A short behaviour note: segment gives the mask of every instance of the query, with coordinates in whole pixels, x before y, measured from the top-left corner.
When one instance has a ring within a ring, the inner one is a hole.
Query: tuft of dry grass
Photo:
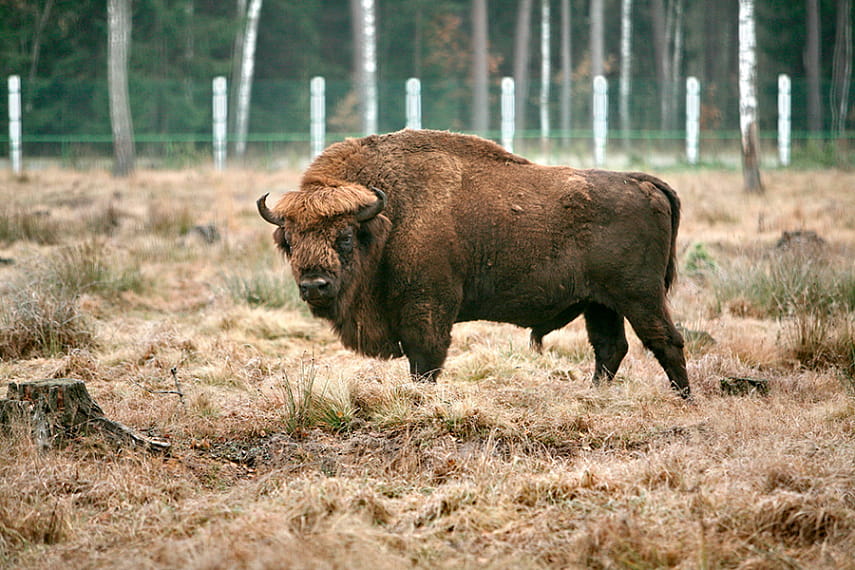
[[[295,188],[300,172],[199,171],[141,172],[127,180],[112,180],[107,172],[44,171],[20,181],[0,172],[0,190],[13,213],[45,212],[60,232],[50,238],[18,229],[0,239],[0,255],[17,261],[0,267],[0,375],[14,381],[67,376],[81,379],[109,417],[174,444],[168,456],[111,448],[95,439],[72,440],[62,449],[40,450],[27,425],[14,425],[0,434],[0,567],[136,567],[147,568],[275,567],[698,568],[851,568],[855,545],[855,408],[852,379],[852,255],[855,239],[855,176],[845,172],[769,171],[765,197],[744,196],[736,173],[697,171],[664,175],[679,192],[685,208],[680,236],[682,275],[671,295],[671,311],[687,332],[688,364],[695,400],[688,405],[674,396],[659,365],[627,327],[630,350],[614,383],[591,386],[594,359],[581,320],[547,336],[541,356],[529,350],[527,331],[508,325],[477,322],[457,324],[446,368],[436,385],[410,383],[405,362],[366,359],[343,349],[332,333],[300,307],[286,265],[270,243],[270,227],[253,211],[256,196]],[[813,253],[775,247],[782,231],[816,229],[826,244]],[[768,394],[723,395],[719,380],[728,377],[762,378]],[[190,227],[213,220],[224,239],[214,244],[182,237]],[[33,187],[43,203],[18,203]],[[175,368],[187,407],[173,393]]]
[[[5,207],[0,213],[0,242],[13,242],[18,240],[29,241],[44,245],[50,245],[59,243],[61,234],[56,220],[50,218],[49,212],[43,211],[27,211],[13,207]]]

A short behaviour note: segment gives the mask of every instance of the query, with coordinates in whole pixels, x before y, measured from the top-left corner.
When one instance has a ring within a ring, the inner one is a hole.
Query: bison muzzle
[[[288,258],[301,295],[314,315],[329,320],[345,345],[363,354],[383,358],[407,356],[413,378],[434,382],[446,359],[453,323],[474,320],[506,322],[531,329],[531,345],[541,351],[544,336],[583,315],[595,357],[594,382],[612,379],[628,350],[624,327],[625,318],[664,369],[673,388],[683,397],[690,396],[682,340],[668,313],[665,296],[676,278],[676,239],[680,215],[680,200],[668,183],[646,174],[540,166],[479,137],[427,130],[403,131],[334,143],[312,163],[303,176],[299,191],[288,192],[270,209],[264,195],[256,202],[261,217],[275,226],[274,241]]]

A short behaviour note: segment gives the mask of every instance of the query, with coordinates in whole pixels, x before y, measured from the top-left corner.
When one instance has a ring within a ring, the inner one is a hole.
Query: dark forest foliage
[[[106,11],[104,2],[89,0],[5,0],[0,3],[0,76],[18,74],[22,77],[25,109],[24,133],[28,135],[74,134],[95,136],[109,133],[106,81]],[[133,115],[138,135],[157,133],[207,133],[210,129],[210,83],[213,76],[231,74],[234,36],[241,28],[236,1],[192,0],[135,0],[134,4],[130,78]],[[265,0],[258,33],[251,133],[294,133],[308,130],[308,79],[320,74],[328,81],[328,117],[332,131],[346,132],[354,129],[354,102],[351,93],[353,58],[350,2],[346,0]],[[466,0],[377,0],[381,131],[401,128],[403,83],[409,76],[422,78],[426,127],[467,130],[471,125],[471,2]],[[703,91],[702,130],[736,129],[737,1],[717,0],[710,2],[684,2],[684,49],[680,77],[699,77]],[[793,79],[793,128],[804,129],[805,69],[806,7],[802,0],[756,0],[761,128],[774,128],[777,74],[787,72]],[[633,1],[633,112],[637,128],[656,128],[658,117],[651,0]],[[512,74],[514,33],[518,3],[510,0],[488,1],[491,91],[496,102],[500,77]],[[576,94],[574,128],[588,128],[585,111],[590,91],[588,0],[571,0],[572,62]],[[605,57],[607,78],[617,85],[620,62],[620,0],[606,0]],[[828,98],[835,31],[835,0],[820,1],[823,97]],[[530,104],[533,126],[540,70],[538,15],[533,13]],[[560,1],[552,0],[553,82],[560,81]],[[491,128],[498,128],[497,112],[493,114]],[[5,96],[0,108],[5,116]]]

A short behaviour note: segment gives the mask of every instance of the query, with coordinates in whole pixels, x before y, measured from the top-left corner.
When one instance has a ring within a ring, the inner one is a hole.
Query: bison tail
[[[664,281],[666,291],[668,291],[676,281],[677,277],[677,254],[676,241],[680,222],[681,208],[680,200],[675,190],[662,180],[658,178],[645,173],[632,173],[633,178],[642,181],[651,183],[665,195],[669,202],[671,213],[671,238],[670,251]]]

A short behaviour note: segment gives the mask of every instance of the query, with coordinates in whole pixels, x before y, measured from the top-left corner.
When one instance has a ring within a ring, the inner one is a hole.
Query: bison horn
[[[283,226],[285,221],[284,217],[273,213],[266,205],[266,199],[269,193],[266,193],[257,200],[257,206],[260,216],[266,221],[274,225]]]
[[[368,221],[378,215],[385,208],[386,202],[386,194],[381,190],[372,186],[371,189],[377,197],[376,201],[363,207],[355,213],[357,221],[362,222]]]

